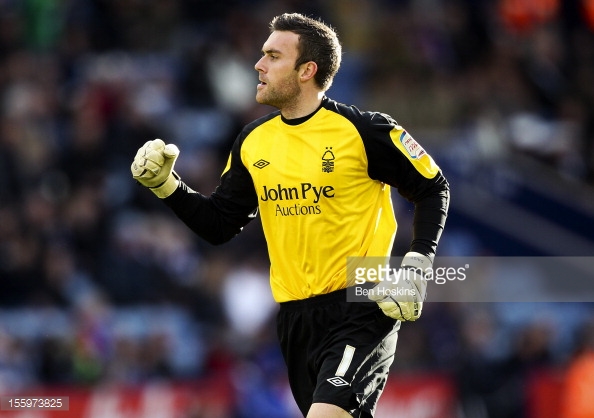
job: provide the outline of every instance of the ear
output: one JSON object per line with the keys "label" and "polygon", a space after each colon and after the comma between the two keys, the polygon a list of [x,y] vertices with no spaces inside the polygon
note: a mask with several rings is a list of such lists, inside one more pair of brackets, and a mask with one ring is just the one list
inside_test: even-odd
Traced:
{"label": "ear", "polygon": [[301,65],[300,69],[299,70],[299,75],[300,81],[304,82],[314,78],[314,76],[317,72],[317,65],[314,61],[310,61]]}

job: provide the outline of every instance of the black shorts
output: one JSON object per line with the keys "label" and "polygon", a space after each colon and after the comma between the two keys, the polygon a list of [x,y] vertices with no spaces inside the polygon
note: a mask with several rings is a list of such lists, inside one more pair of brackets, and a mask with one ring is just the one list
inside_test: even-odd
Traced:
{"label": "black shorts", "polygon": [[302,413],[306,416],[312,403],[326,403],[335,405],[347,411],[354,417],[373,417],[379,397],[384,388],[394,356],[400,322],[386,316],[375,302],[346,302],[346,290],[339,290],[331,293],[303,300],[281,303],[277,319],[277,328],[281,349],[287,366],[290,386],[294,397]]}

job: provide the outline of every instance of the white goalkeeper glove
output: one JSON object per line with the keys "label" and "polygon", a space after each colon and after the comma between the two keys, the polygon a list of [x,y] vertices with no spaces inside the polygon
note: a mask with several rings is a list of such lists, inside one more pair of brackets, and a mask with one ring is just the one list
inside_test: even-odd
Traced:
{"label": "white goalkeeper glove", "polygon": [[165,144],[160,138],[147,142],[139,149],[135,157],[131,166],[132,175],[139,183],[148,188],[156,195],[160,198],[165,198],[172,194],[178,186],[179,182],[179,176],[174,172],[173,168],[176,160],[179,154],[179,150],[177,146],[173,144]]}
{"label": "white goalkeeper glove", "polygon": [[403,258],[400,270],[397,275],[391,275],[388,280],[381,281],[372,290],[369,295],[369,299],[376,302],[385,314],[391,318],[403,321],[416,321],[421,315],[424,300],[426,296],[426,292],[427,282],[424,277],[427,268],[432,268],[432,260],[428,257],[416,252],[408,252]]}

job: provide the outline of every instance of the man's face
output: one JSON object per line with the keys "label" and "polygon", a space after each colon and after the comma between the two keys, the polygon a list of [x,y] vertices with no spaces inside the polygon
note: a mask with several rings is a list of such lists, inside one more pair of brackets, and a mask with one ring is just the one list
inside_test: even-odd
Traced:
{"label": "man's face", "polygon": [[295,104],[298,100],[301,92],[301,88],[299,82],[299,75],[295,67],[296,60],[298,56],[298,35],[292,32],[284,31],[273,31],[262,47],[263,57],[255,64],[255,68],[259,73],[260,84],[257,85],[256,101],[261,104],[267,104],[282,109]]}

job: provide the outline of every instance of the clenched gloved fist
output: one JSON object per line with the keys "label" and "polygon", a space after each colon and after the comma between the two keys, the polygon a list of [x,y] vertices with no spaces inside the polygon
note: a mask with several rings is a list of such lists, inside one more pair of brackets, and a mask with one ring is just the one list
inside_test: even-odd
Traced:
{"label": "clenched gloved fist", "polygon": [[176,189],[179,183],[179,176],[174,172],[173,168],[176,160],[179,154],[179,150],[177,146],[173,144],[166,144],[160,139],[156,139],[151,141],[146,142],[138,151],[131,166],[132,175],[139,183],[148,188],[156,195],[160,198],[165,198],[172,194]]}
{"label": "clenched gloved fist", "polygon": [[408,252],[404,257],[399,271],[395,274],[391,274],[387,279],[382,281],[375,286],[369,294],[369,299],[375,301],[386,315],[394,319],[405,321],[416,321],[421,315],[424,300],[426,296],[427,280],[423,277],[427,269],[432,267],[432,260],[428,257],[416,252]]}

